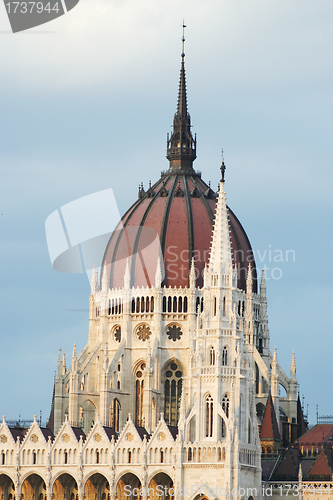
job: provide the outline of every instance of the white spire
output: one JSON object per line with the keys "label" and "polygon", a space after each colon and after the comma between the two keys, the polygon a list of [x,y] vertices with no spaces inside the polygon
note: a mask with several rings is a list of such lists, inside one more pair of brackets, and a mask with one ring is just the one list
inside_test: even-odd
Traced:
{"label": "white spire", "polygon": [[91,282],[91,295],[95,295],[98,290],[99,290],[98,279],[98,271],[97,271],[94,266],[93,270]]}
{"label": "white spire", "polygon": [[272,374],[276,375],[277,373],[277,363],[278,365],[277,358],[277,349],[275,345],[274,350],[274,351],[272,363]]}
{"label": "white spire", "polygon": [[107,269],[106,262],[105,262],[103,267],[102,282],[102,292],[105,292],[105,294],[108,290],[108,286]]}
{"label": "white spire", "polygon": [[196,259],[192,258],[190,272],[190,280],[189,282],[191,290],[193,288],[195,288],[196,280],[196,273],[195,264],[195,260]]}
{"label": "white spire", "polygon": [[290,372],[292,376],[295,376],[296,374],[296,369],[295,354],[293,350],[292,352],[292,358],[290,368]]}
{"label": "white spire", "polygon": [[230,238],[226,200],[223,181],[221,180],[217,203],[216,205],[215,218],[211,248],[211,252],[209,264],[209,268],[211,271],[220,275],[227,272],[232,269],[232,262]]}
{"label": "white spire", "polygon": [[246,293],[247,295],[251,295],[252,293],[252,282],[253,284],[252,275],[252,270],[251,265],[249,262],[247,274],[246,287]]}
{"label": "white spire", "polygon": [[155,278],[155,288],[159,288],[161,287],[162,279],[162,274],[160,257],[158,257],[156,269]]}
{"label": "white spire", "polygon": [[62,375],[65,375],[66,373],[66,363],[65,352],[63,352],[62,359]]}
{"label": "white spire", "polygon": [[126,264],[124,276],[124,288],[128,290],[130,289],[130,271],[129,262],[127,258],[126,263]]}
{"label": "white spire", "polygon": [[77,368],[77,357],[76,344],[74,343],[72,358],[72,360],[71,367],[72,371],[76,372]]}

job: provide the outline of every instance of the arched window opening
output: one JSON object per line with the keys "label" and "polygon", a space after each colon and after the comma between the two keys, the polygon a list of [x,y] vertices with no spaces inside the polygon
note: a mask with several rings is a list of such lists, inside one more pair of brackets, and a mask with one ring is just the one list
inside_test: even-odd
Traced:
{"label": "arched window opening", "polygon": [[192,448],[190,448],[192,447],[188,448],[188,462],[192,461]]}
{"label": "arched window opening", "polygon": [[172,310],[172,298],[170,297],[168,297],[168,312],[170,312],[171,314]]}
{"label": "arched window opening", "polygon": [[182,310],[182,297],[179,297],[178,302],[178,312],[180,312],[181,314]]}
{"label": "arched window opening", "polygon": [[144,313],[145,311],[145,298],[143,297],[141,297],[141,312]]}
{"label": "arched window opening", "polygon": [[132,302],[132,313],[135,313],[135,300],[133,297]]}
{"label": "arched window opening", "polygon": [[111,403],[110,410],[110,426],[117,432],[119,432],[119,425],[120,409],[120,405],[119,401],[116,397]]}
{"label": "arched window opening", "polygon": [[173,297],[173,312],[176,313],[177,311],[177,297]]}
{"label": "arched window opening", "polygon": [[203,312],[204,306],[204,300],[202,296],[201,301],[201,306],[200,311]]}
{"label": "arched window opening", "polygon": [[200,312],[199,309],[200,303],[200,299],[201,298],[197,297],[196,302],[196,313]]}
{"label": "arched window opening", "polygon": [[141,298],[137,297],[136,302],[136,313],[139,313],[140,311],[140,299]]}
{"label": "arched window opening", "polygon": [[212,315],[216,316],[217,312],[217,300],[215,296],[214,299],[214,314]]}
{"label": "arched window opening", "polygon": [[132,455],[130,450],[128,450],[128,463],[130,464],[132,460]]}
{"label": "arched window opening", "polygon": [[154,311],[154,297],[151,297],[150,302],[150,312],[153,313]]}
{"label": "arched window opening", "polygon": [[227,298],[223,297],[223,316],[227,315],[226,314],[226,299]]}
{"label": "arched window opening", "polygon": [[259,338],[258,347],[258,351],[261,355],[263,352],[263,339],[261,338]]}
{"label": "arched window opening", "polygon": [[108,313],[109,316],[111,313],[111,300],[109,300]]}
{"label": "arched window opening", "polygon": [[36,464],[37,462],[37,456],[35,451],[34,450],[32,456],[33,454],[33,464]]}
{"label": "arched window opening", "polygon": [[251,426],[250,421],[249,419],[248,426],[248,442],[250,445],[251,441]]}
{"label": "arched window opening", "polygon": [[146,297],[146,312],[149,313],[150,309],[150,301],[149,297]]}
{"label": "arched window opening", "polygon": [[213,433],[213,399],[210,394],[206,397],[206,437],[212,437]]}
{"label": "arched window opening", "polygon": [[224,438],[226,437],[226,426],[225,422],[223,418],[221,418],[221,437]]}
{"label": "arched window opening", "polygon": [[215,365],[215,351],[214,347],[210,347],[210,365]]}
{"label": "arched window opening", "polygon": [[163,304],[163,312],[166,312],[166,297],[163,297],[163,302],[162,300]]}
{"label": "arched window opening", "polygon": [[226,417],[229,417],[229,398],[228,394],[225,394],[222,400],[222,407],[225,413]]}
{"label": "arched window opening", "polygon": [[187,313],[188,308],[188,304],[187,297],[184,297],[183,306],[183,312],[186,313]]}
{"label": "arched window opening", "polygon": [[255,363],[255,380],[256,394],[259,394],[259,369],[257,363]]}
{"label": "arched window opening", "polygon": [[144,426],[143,425],[143,392],[144,388],[143,371],[146,367],[145,363],[142,363],[136,373],[136,425],[140,427]]}
{"label": "arched window opening", "polygon": [[2,465],[5,465],[5,454],[6,453],[2,452],[2,460],[1,458]]}
{"label": "arched window opening", "polygon": [[100,462],[100,455],[98,449],[96,452],[96,464],[99,464]]}
{"label": "arched window opening", "polygon": [[163,450],[160,450],[160,463],[164,463],[164,454]]}
{"label": "arched window opening", "polygon": [[228,362],[228,354],[227,347],[224,347],[222,353],[222,366],[227,366]]}
{"label": "arched window opening", "polygon": [[178,425],[179,410],[181,394],[182,386],[182,372],[177,362],[174,361],[167,367],[165,375],[166,376],[165,385],[165,406],[164,410],[165,418],[167,425],[174,426]]}

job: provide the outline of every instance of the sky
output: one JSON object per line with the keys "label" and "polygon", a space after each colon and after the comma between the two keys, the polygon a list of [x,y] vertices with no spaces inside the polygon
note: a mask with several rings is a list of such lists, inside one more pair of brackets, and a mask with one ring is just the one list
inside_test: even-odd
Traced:
{"label": "sky", "polygon": [[288,374],[293,349],[295,353],[300,393],[311,423],[316,422],[316,404],[320,415],[333,415],[331,392],[333,343],[330,315],[332,304],[332,201],[333,31],[333,2],[329,0],[171,0],[83,0],[66,15],[29,31],[12,34],[4,5],[0,4],[0,329],[1,341],[0,386],[0,411],[9,419],[30,418],[41,413],[43,422],[48,418],[59,348],[64,349],[69,366],[74,342],[79,352],[86,345],[88,328],[89,283],[86,274],[64,274],[52,269],[45,236],[45,221],[52,212],[76,199],[111,187],[121,214],[137,199],[138,184],[158,181],[161,170],[167,169],[166,134],[170,132],[177,99],[183,18],[186,26],[186,68],[189,110],[198,140],[195,167],[206,181],[217,187],[222,147],[227,168],[225,188],[229,205],[242,223],[251,242],[259,272],[266,265],[269,324],[272,351],[276,345],[279,363]]}

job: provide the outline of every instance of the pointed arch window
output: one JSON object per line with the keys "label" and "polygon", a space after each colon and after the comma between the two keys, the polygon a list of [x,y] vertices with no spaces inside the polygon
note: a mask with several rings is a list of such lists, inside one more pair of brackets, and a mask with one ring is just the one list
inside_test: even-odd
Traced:
{"label": "pointed arch window", "polygon": [[205,433],[206,437],[212,437],[213,433],[213,399],[209,393],[206,397],[206,429]]}
{"label": "pointed arch window", "polygon": [[227,315],[226,314],[226,299],[227,298],[223,297],[223,316]]}
{"label": "pointed arch window", "polygon": [[256,394],[259,394],[259,369],[257,363],[255,363],[255,380]]}
{"label": "pointed arch window", "polygon": [[110,426],[117,432],[119,432],[119,423],[120,409],[120,405],[119,401],[116,397],[111,403],[110,410]]}
{"label": "pointed arch window", "polygon": [[216,316],[217,310],[217,300],[215,296],[214,299],[214,314],[212,315]]}
{"label": "pointed arch window", "polygon": [[224,411],[226,416],[229,417],[229,398],[228,394],[225,394],[222,400],[222,407]]}
{"label": "pointed arch window", "polygon": [[222,353],[222,366],[227,366],[228,362],[228,352],[227,347],[224,347]]}
{"label": "pointed arch window", "polygon": [[173,361],[166,369],[165,377],[166,377],[164,390],[165,394],[165,401],[164,410],[165,420],[167,425],[174,426],[178,426],[179,411],[181,394],[182,386],[182,372],[177,362]]}
{"label": "pointed arch window", "polygon": [[146,367],[145,363],[142,363],[136,373],[136,425],[140,427],[142,427],[143,423],[143,394],[144,388],[143,371]]}
{"label": "pointed arch window", "polygon": [[223,418],[221,418],[221,437],[224,438],[226,437],[226,426],[225,422]]}

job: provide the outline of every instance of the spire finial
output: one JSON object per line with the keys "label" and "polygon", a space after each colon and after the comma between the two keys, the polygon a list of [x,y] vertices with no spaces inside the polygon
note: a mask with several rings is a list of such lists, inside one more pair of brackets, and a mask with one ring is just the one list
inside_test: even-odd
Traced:
{"label": "spire finial", "polygon": [[222,163],[220,168],[221,172],[221,182],[225,182],[225,174],[226,166],[224,162],[224,153],[222,148]]}
{"label": "spire finial", "polygon": [[182,44],[182,52],[181,56],[182,58],[182,62],[184,62],[185,54],[185,31],[186,25],[184,24],[184,20],[183,18],[183,22],[182,29],[183,27]]}
{"label": "spire finial", "polygon": [[180,170],[189,173],[193,173],[193,162],[196,158],[196,137],[193,138],[191,130],[191,120],[187,108],[187,95],[186,88],[185,65],[185,50],[184,46],[185,40],[185,28],[186,26],[183,21],[182,30],[183,28],[182,43],[181,64],[179,86],[177,106],[177,110],[174,116],[173,126],[173,130],[170,137],[167,137],[167,158],[170,162],[170,170]]}

